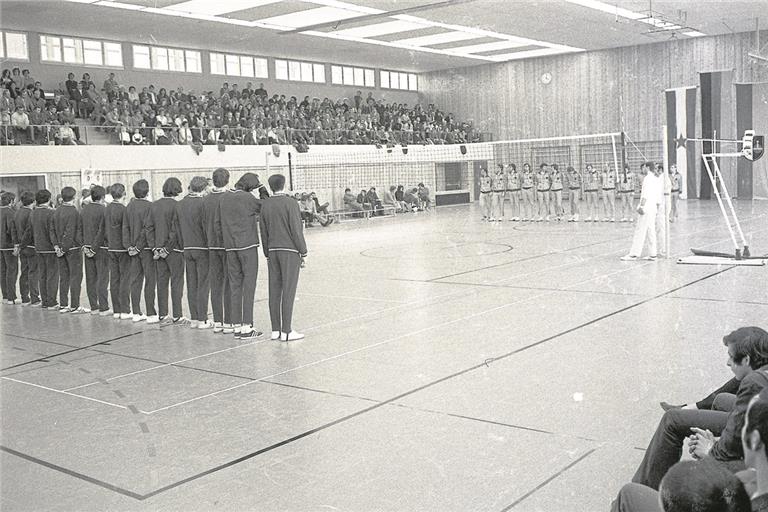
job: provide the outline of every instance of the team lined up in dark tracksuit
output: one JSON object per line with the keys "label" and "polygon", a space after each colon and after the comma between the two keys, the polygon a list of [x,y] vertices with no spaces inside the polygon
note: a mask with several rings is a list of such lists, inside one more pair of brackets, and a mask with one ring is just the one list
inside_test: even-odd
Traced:
{"label": "team lined up in dark tracksuit", "polygon": [[[163,186],[163,199],[148,201],[149,185],[143,178],[133,185],[133,199],[124,206],[125,188],[120,182],[108,187],[113,202],[105,203],[106,190],[100,186],[92,187],[79,212],[74,204],[76,191],[71,187],[62,188],[63,204],[53,210],[50,191],[22,192],[18,209],[13,209],[14,195],[8,192],[1,194],[0,241],[3,302],[16,305],[17,275],[22,304],[68,313],[110,314],[116,319],[186,326],[233,334],[242,340],[262,335],[253,326],[253,307],[258,269],[259,225],[264,236],[264,253],[269,263],[270,313],[273,339],[295,340],[304,337],[290,328],[299,270],[307,253],[298,204],[280,193],[272,198],[254,173],[247,173],[228,191],[229,173],[225,168],[213,172],[213,187],[209,189],[206,177],[192,178],[187,195],[179,201],[183,186],[177,178],[169,178]],[[84,261],[89,308],[79,306]],[[189,319],[181,316],[185,268]],[[277,174],[269,179],[274,191],[282,192],[285,178]],[[208,319],[209,298],[214,321]],[[142,290],[146,315],[141,309]]]}

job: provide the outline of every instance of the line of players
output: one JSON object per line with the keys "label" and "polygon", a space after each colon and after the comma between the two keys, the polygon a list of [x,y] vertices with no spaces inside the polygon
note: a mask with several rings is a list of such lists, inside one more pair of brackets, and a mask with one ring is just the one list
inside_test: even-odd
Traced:
{"label": "line of players", "polygon": [[[602,204],[602,222],[615,222],[618,216],[620,222],[631,222],[635,220],[634,198],[637,178],[625,164],[624,172],[618,173],[607,163],[601,172],[592,165],[587,165],[584,177],[572,166],[568,166],[564,174],[557,165],[541,164],[535,173],[527,162],[520,173],[513,163],[506,165],[500,163],[492,176],[483,168],[479,179],[480,203],[484,221],[496,222],[504,220],[506,212],[505,201],[509,197],[511,209],[511,221],[550,221],[553,216],[558,222],[564,218],[563,195],[567,193],[570,213],[567,219],[571,223],[580,221],[580,204],[582,192],[586,203],[586,222],[600,222]],[[669,169],[672,186],[672,222],[677,217],[677,202],[681,189],[681,177],[674,165]]]}

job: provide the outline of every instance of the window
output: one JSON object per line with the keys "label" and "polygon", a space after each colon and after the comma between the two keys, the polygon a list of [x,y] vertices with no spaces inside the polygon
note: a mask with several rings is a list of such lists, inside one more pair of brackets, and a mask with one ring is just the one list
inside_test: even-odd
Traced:
{"label": "window", "polygon": [[341,66],[331,65],[331,72],[332,84],[343,85],[350,85],[362,87],[375,87],[375,74],[373,69],[352,67],[348,66]]}
{"label": "window", "polygon": [[197,73],[202,73],[201,57],[201,53],[197,51],[185,50],[186,68],[186,72]]}
{"label": "window", "polygon": [[88,40],[83,40],[83,58],[84,64],[90,65],[101,66],[104,64],[103,57],[102,43],[100,41]]}
{"label": "window", "polygon": [[313,75],[313,67],[312,63],[302,62],[301,65],[301,81],[308,82],[314,82]]}
{"label": "window", "polygon": [[148,46],[133,45],[133,64],[134,68],[141,69],[151,69],[150,50]]}
{"label": "window", "polygon": [[186,70],[185,63],[185,59],[184,50],[176,49],[168,49],[168,63],[170,71],[184,72]]}
{"label": "window", "polygon": [[325,65],[321,64],[313,64],[313,68],[314,82],[319,83],[325,83]]}
{"label": "window", "polygon": [[[162,47],[138,45],[133,45],[133,67],[137,69],[150,69],[164,71],[202,73],[201,59],[201,55],[199,51],[195,51]],[[106,46],[112,43],[105,43],[105,60],[109,62],[111,48]]]}
{"label": "window", "polygon": [[284,60],[275,59],[275,78],[279,80],[288,80],[288,62]]}
{"label": "window", "polygon": [[210,53],[210,60],[211,74],[218,75],[226,75],[225,60],[225,56],[222,54],[218,54]]}
{"label": "window", "polygon": [[226,54],[210,53],[211,63],[211,73],[217,75],[268,78],[267,65],[267,60],[262,58],[256,58],[249,56]]}
{"label": "window", "polygon": [[97,66],[123,68],[122,51],[122,45],[118,43],[94,40],[46,35],[40,35],[41,60],[47,62],[59,62]]}
{"label": "window", "polygon": [[52,36],[40,35],[41,55],[41,60],[45,61],[58,62],[62,62],[61,49],[61,39],[57,37]]}
{"label": "window", "polygon": [[11,32],[0,32],[0,58],[5,58],[17,60],[29,60],[27,42],[27,37],[25,33]]}
{"label": "window", "polygon": [[418,79],[416,74],[382,70],[380,73],[381,88],[385,88],[405,90],[418,91]]}

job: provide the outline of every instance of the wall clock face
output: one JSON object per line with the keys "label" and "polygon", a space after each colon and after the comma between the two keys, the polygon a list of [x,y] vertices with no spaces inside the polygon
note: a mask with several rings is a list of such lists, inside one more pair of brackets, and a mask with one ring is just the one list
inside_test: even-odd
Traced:
{"label": "wall clock face", "polygon": [[546,72],[541,75],[541,82],[544,84],[549,84],[552,80],[552,76],[550,73]]}

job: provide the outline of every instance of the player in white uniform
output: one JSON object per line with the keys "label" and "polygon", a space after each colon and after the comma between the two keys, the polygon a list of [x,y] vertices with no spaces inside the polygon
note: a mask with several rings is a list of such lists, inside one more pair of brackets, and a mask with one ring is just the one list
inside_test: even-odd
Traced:
{"label": "player in white uniform", "polygon": [[550,174],[550,204],[557,221],[561,221],[564,213],[562,205],[563,176],[557,164],[553,164],[551,173]]}
{"label": "player in white uniform", "polygon": [[641,167],[641,171],[644,175],[640,202],[637,211],[639,216],[631,248],[628,254],[622,257],[622,261],[634,261],[639,259],[647,241],[648,249],[648,254],[645,259],[656,260],[658,255],[656,221],[659,206],[663,208],[664,194],[664,181],[662,176],[663,170],[659,165],[652,168],[651,164],[646,162]]}
{"label": "player in white uniform", "polygon": [[503,221],[504,215],[504,197],[506,189],[505,176],[503,170],[503,164],[498,164],[496,171],[492,178],[492,214],[491,221]]}
{"label": "player in white uniform", "polygon": [[539,216],[537,221],[544,221],[542,220],[550,221],[550,211],[549,192],[551,187],[551,183],[547,163],[542,163],[539,170],[536,174],[535,180],[537,193],[536,193],[539,204]]}
{"label": "player in white uniform", "polygon": [[682,175],[678,172],[676,164],[671,164],[669,171],[669,177],[671,181],[671,199],[670,222],[674,222],[678,216],[678,202],[680,197],[682,184]]}
{"label": "player in white uniform", "polygon": [[522,179],[523,217],[522,221],[534,220],[534,199],[535,195],[534,188],[534,175],[529,164],[525,163],[523,167]]}
{"label": "player in white uniform", "polygon": [[586,171],[584,188],[585,192],[588,217],[584,220],[588,222],[592,221],[592,215],[594,211],[595,222],[599,222],[599,208],[598,204],[600,183],[600,174],[598,170],[594,169],[592,165],[587,165]]}
{"label": "player in white uniform", "polygon": [[486,220],[490,221],[492,213],[491,210],[491,179],[486,169],[481,169],[481,173],[479,179],[480,196],[479,198],[481,210],[483,214],[482,220]]}
{"label": "player in white uniform", "polygon": [[605,164],[605,166],[601,176],[601,181],[605,216],[603,219],[604,222],[615,222],[615,210],[616,180],[617,182],[616,172],[609,164]]}
{"label": "player in white uniform", "polygon": [[635,176],[631,171],[628,164],[625,164],[624,168],[624,172],[619,175],[618,180],[618,185],[619,209],[621,216],[620,222],[632,222],[634,218],[634,204],[635,180]]}
{"label": "player in white uniform", "polygon": [[579,172],[574,167],[570,166],[567,169],[569,188],[569,199],[571,215],[568,220],[570,222],[578,222],[579,218],[580,196],[582,185],[582,178]]}
{"label": "player in white uniform", "polygon": [[511,221],[520,221],[521,199],[521,178],[516,168],[515,164],[508,164],[506,171],[506,190],[510,200],[512,215]]}

